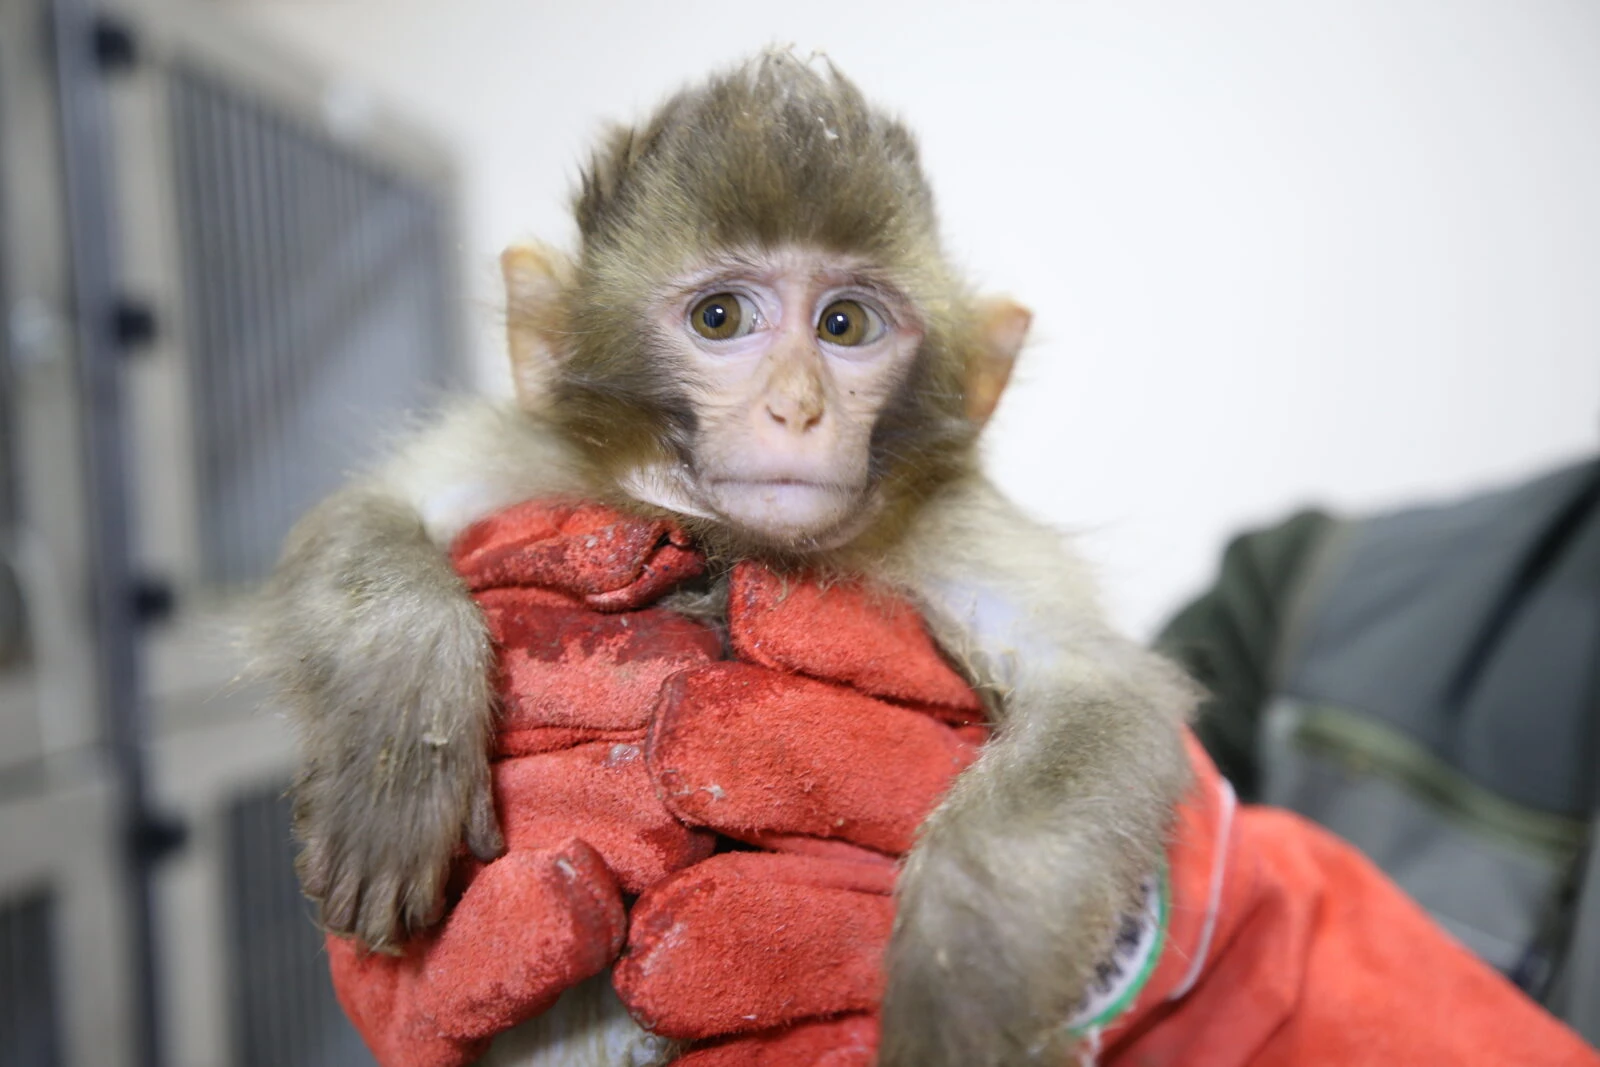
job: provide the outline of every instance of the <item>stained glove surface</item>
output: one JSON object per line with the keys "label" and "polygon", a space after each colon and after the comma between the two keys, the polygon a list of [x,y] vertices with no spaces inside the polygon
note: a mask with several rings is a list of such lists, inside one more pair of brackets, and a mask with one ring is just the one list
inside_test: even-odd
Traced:
{"label": "stained glove surface", "polygon": [[[949,782],[978,752],[977,701],[942,660],[911,611],[857,587],[787,581],[747,563],[734,574],[730,638],[740,661],[693,668],[669,680],[652,727],[647,755],[670,809],[689,822],[773,851],[717,856],[658,883],[636,903],[615,985],[636,1014],[669,1035],[697,1042],[681,1062],[696,1067],[730,1065],[870,1067],[874,1055],[882,954],[892,922],[892,866]],[[1199,744],[1188,738],[1194,783],[1177,811],[1164,870],[1152,873],[1144,906],[1131,911],[1107,952],[1079,1017],[1062,1023],[1080,1035],[1084,1061],[1114,1067],[1342,1067],[1349,1064],[1547,1065],[1600,1067],[1595,1051],[1455,942],[1361,855],[1323,830],[1283,811],[1238,805]]]}
{"label": "stained glove surface", "polygon": [[[385,1067],[458,1067],[479,1055],[492,1035],[546,1008],[562,990],[612,964],[617,991],[638,1019],[689,1044],[684,1067],[870,1067],[876,1052],[882,957],[892,923],[894,866],[954,776],[975,759],[985,735],[980,702],[941,657],[910,607],[854,583],[817,583],[741,563],[730,578],[728,661],[713,633],[653,605],[703,564],[671,526],[622,520],[603,509],[523,505],[463,535],[455,557],[502,646],[500,689],[506,707],[493,774],[508,854],[486,866],[462,865],[463,891],[444,924],[397,958],[362,956],[341,941],[328,945],[339,996]],[[1153,872],[1148,910],[1128,917],[1078,1025],[1089,1059],[1110,1066],[1276,1067],[1392,1063],[1600,1065],[1592,1049],[1451,940],[1363,858],[1321,830],[1285,813],[1238,806],[1202,751],[1191,743],[1196,782],[1177,813],[1164,872]]]}
{"label": "stained glove surface", "polygon": [[730,576],[729,638],[737,660],[688,669],[667,680],[652,724],[646,755],[667,807],[685,821],[763,850],[718,855],[660,883],[641,896],[632,913],[627,952],[613,975],[617,991],[634,1015],[660,1034],[697,1043],[686,1064],[870,1064],[876,1047],[876,1013],[882,992],[882,957],[892,925],[895,866],[952,780],[975,759],[985,734],[980,700],[939,653],[910,605],[854,582],[819,583],[743,563]]}
{"label": "stained glove surface", "polygon": [[454,563],[481,606],[497,651],[501,718],[491,774],[507,853],[485,866],[463,860],[456,878],[459,895],[442,926],[411,941],[399,956],[369,955],[337,937],[327,939],[332,973],[340,1001],[383,1067],[458,1067],[479,1057],[493,1035],[548,1008],[563,991],[613,963],[627,930],[624,894],[635,894],[711,853],[713,835],[686,825],[660,803],[643,756],[646,729],[664,680],[685,668],[706,665],[722,654],[719,637],[705,627],[652,605],[663,593],[700,572],[701,560],[668,524],[631,521],[599,507],[529,504],[508,510],[464,532],[453,548]]}

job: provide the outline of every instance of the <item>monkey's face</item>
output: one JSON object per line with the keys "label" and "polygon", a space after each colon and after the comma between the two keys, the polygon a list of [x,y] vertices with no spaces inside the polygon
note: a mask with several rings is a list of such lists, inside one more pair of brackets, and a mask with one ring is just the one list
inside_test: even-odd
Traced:
{"label": "monkey's face", "polygon": [[873,431],[880,414],[906,379],[923,334],[915,306],[857,258],[806,249],[786,249],[728,256],[666,287],[652,311],[663,355],[679,365],[694,418],[689,463],[634,471],[628,488],[647,502],[722,523],[747,536],[779,546],[828,547],[848,540],[869,522],[879,505],[871,460]]}

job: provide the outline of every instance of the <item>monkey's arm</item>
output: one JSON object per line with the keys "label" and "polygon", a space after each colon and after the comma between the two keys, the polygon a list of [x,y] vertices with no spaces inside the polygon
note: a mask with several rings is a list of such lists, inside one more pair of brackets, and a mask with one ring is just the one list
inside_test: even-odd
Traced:
{"label": "monkey's arm", "polygon": [[920,599],[936,639],[994,698],[998,732],[976,764],[962,775],[927,823],[902,875],[884,1011],[882,1067],[1059,1064],[1071,1042],[1065,1027],[1094,969],[1109,951],[1118,919],[1162,860],[1172,809],[1189,780],[1180,726],[1196,702],[1194,688],[1175,667],[1108,629],[1085,577],[1056,534],[1031,521],[986,484],[975,480],[950,492],[926,512],[895,567]]}
{"label": "monkey's arm", "polygon": [[487,761],[494,708],[490,682],[491,650],[482,618],[440,546],[477,518],[518,500],[569,488],[563,460],[528,418],[486,403],[462,406],[400,447],[385,468],[320,503],[295,526],[260,604],[249,642],[257,670],[273,685],[301,735],[303,761],[293,792],[294,826],[303,847],[297,863],[304,891],[318,903],[323,926],[379,949],[436,919],[452,854],[463,838],[476,856],[491,859],[502,847],[490,793]]}

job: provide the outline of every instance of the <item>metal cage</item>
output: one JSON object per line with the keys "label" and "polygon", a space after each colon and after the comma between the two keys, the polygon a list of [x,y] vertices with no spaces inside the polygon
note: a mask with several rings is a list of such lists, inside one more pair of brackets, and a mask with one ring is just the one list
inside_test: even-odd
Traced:
{"label": "metal cage", "polygon": [[63,1063],[55,961],[56,902],[51,890],[37,890],[0,903],[0,1065],[7,1067],[62,1067]]}
{"label": "metal cage", "polygon": [[311,1066],[370,1062],[331,998],[319,936],[295,887],[284,790],[293,762],[292,737],[239,676],[229,634],[295,517],[370,457],[379,432],[464,380],[456,178],[439,139],[235,24],[225,9],[158,0],[99,10],[83,0],[18,0],[0,10],[0,562],[0,1067]]}

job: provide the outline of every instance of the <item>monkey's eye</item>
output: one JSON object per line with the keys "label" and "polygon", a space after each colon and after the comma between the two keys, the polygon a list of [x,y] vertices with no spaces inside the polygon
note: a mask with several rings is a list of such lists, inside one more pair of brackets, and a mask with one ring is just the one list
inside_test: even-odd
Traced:
{"label": "monkey's eye", "polygon": [[747,313],[744,300],[734,293],[723,292],[711,295],[698,302],[689,312],[689,321],[692,328],[703,338],[715,341],[728,340],[746,335],[753,326],[753,314]]}
{"label": "monkey's eye", "polygon": [[817,332],[818,337],[832,344],[850,347],[871,343],[881,338],[886,328],[884,321],[878,313],[855,300],[843,299],[832,303],[824,309],[818,321]]}

